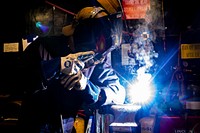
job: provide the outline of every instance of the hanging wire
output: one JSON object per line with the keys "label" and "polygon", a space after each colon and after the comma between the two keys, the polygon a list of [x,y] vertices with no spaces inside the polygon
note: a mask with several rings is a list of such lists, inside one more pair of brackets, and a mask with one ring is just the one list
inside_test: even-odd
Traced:
{"label": "hanging wire", "polygon": [[164,0],[162,0],[162,12],[161,10],[162,15],[163,25],[164,29],[163,40],[163,48],[166,53],[166,44],[165,40],[166,42],[165,29],[165,25],[164,12]]}
{"label": "hanging wire", "polygon": [[125,15],[123,7],[121,3],[121,0],[118,0],[118,2],[120,6],[122,13],[122,14],[124,18],[125,27],[125,31],[129,31],[126,19],[126,15]]}

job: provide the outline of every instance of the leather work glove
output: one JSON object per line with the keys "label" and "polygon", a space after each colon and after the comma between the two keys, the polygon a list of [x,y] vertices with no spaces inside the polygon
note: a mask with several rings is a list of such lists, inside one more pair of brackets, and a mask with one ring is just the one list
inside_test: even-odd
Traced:
{"label": "leather work glove", "polygon": [[[89,51],[85,52],[79,52],[74,54],[70,54],[64,57],[61,57],[61,75],[60,80],[61,78],[61,84],[64,85],[64,88],[68,88],[66,89],[71,90],[73,88],[75,88],[77,90],[84,90],[86,86],[87,82],[87,79],[83,74],[81,70],[85,67],[85,65],[83,61],[87,60],[87,57],[91,56],[89,55],[94,55],[94,52],[92,51]],[[85,58],[86,56],[86,60]]]}
{"label": "leather work glove", "polygon": [[60,79],[61,79],[61,84],[65,87],[63,88],[67,88],[69,90],[73,89],[73,88],[77,90],[84,90],[86,86],[87,82],[87,78],[85,77],[81,71],[80,69],[76,74],[69,75],[65,74],[62,75]]}

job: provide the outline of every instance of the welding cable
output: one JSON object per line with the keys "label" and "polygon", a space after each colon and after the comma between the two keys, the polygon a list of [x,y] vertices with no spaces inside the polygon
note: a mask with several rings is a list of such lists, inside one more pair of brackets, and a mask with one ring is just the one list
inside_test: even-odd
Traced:
{"label": "welding cable", "polygon": [[44,2],[55,7],[61,10],[74,16],[76,15],[76,14],[61,7],[48,1],[46,1]]}

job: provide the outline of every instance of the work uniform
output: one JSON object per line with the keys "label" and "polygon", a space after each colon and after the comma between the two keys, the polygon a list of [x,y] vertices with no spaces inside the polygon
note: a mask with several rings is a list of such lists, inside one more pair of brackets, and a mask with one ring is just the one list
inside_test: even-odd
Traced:
{"label": "work uniform", "polygon": [[[51,128],[55,130],[60,130],[60,117],[61,115],[66,118],[75,118],[79,109],[83,103],[90,104],[97,102],[102,88],[109,94],[106,101],[101,101],[101,104],[110,104],[123,103],[125,94],[124,88],[120,85],[119,80],[115,73],[106,62],[110,60],[106,58],[104,63],[95,66],[91,68],[92,73],[86,71],[84,72],[86,76],[90,76],[85,90],[79,91],[73,89],[69,91],[60,84],[59,74],[60,72],[60,57],[67,55],[72,52],[66,44],[67,41],[65,36],[54,36],[52,37],[47,37],[39,38],[33,42],[28,46],[24,52],[25,58],[26,67],[27,71],[25,73],[26,89],[25,94],[26,98],[22,106],[24,112],[22,120],[24,120],[24,128],[31,132],[31,131],[38,132],[41,126],[47,124],[56,126]],[[102,93],[106,93],[103,90]]]}
{"label": "work uniform", "polygon": [[[69,32],[65,32],[64,35],[56,36],[39,37],[28,46],[24,52],[25,75],[26,85],[26,97],[22,105],[22,115],[20,123],[22,124],[26,131],[36,133],[46,131],[56,132],[55,133],[64,131],[67,132],[66,128],[70,125],[60,128],[64,125],[62,120],[67,121],[75,118],[79,109],[80,109],[82,105],[91,105],[98,108],[103,105],[116,104],[123,104],[125,99],[125,88],[120,83],[119,78],[116,73],[112,68],[111,61],[111,53],[107,52],[113,45],[113,38],[116,42],[116,36],[113,36],[112,31],[116,32],[110,19],[112,18],[104,17],[106,14],[102,8],[86,7],[76,17],[78,22],[74,30],[74,24],[65,29],[70,28],[73,34],[73,41],[71,41],[71,36],[67,36]],[[82,72],[87,79],[87,86],[82,90],[73,89],[69,90],[62,85],[60,81],[60,75],[63,74],[61,70],[61,57],[64,57],[72,53],[84,52],[87,51],[93,51],[99,55],[101,60],[96,64],[82,70]],[[71,48],[72,43],[74,49]],[[85,12],[90,13],[85,15]]]}

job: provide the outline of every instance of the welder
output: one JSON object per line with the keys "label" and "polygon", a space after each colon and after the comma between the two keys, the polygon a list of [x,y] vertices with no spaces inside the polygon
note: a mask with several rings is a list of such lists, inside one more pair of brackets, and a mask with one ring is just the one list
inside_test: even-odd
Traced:
{"label": "welder", "polygon": [[20,118],[21,132],[37,133],[42,132],[49,132],[58,133],[62,132],[66,133],[74,132],[73,123],[78,111],[83,103],[90,105],[97,105],[94,107],[99,107],[103,105],[114,104],[123,104],[125,99],[125,88],[120,83],[119,78],[116,73],[112,68],[111,61],[111,50],[121,43],[121,25],[118,24],[121,22],[121,16],[117,13],[110,15],[104,8],[92,6],[94,7],[86,7],[80,10],[74,18],[72,24],[62,28],[63,35],[59,36],[51,36],[39,37],[30,44],[24,51],[25,80],[27,87],[25,98],[22,104],[22,114]]}

